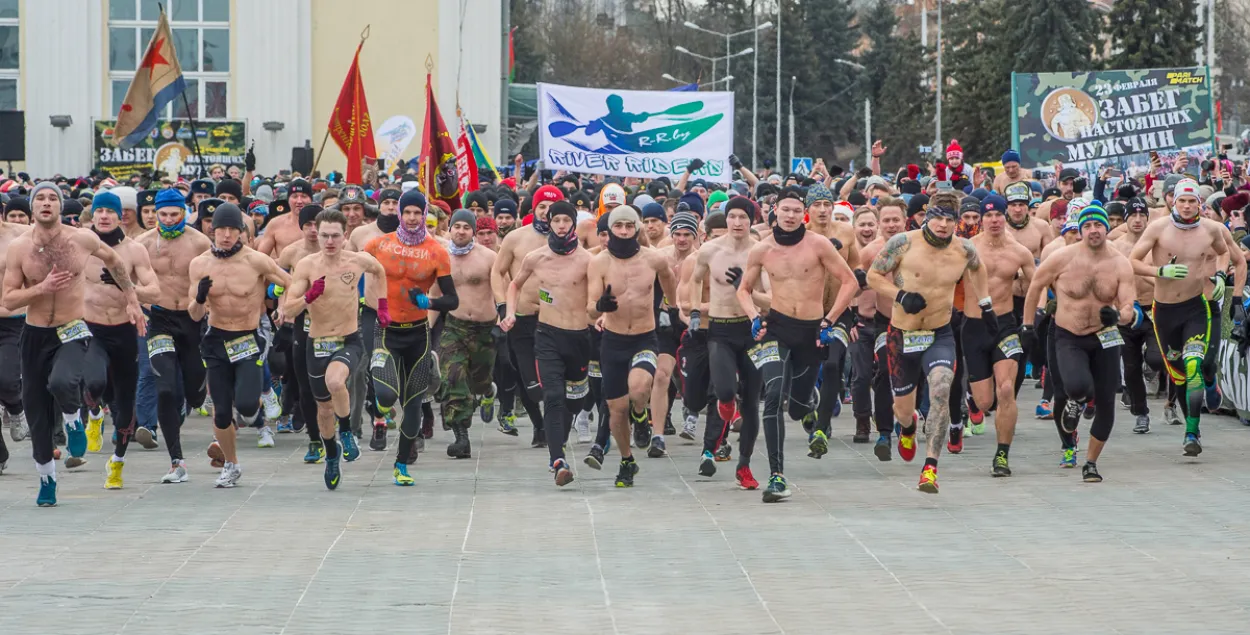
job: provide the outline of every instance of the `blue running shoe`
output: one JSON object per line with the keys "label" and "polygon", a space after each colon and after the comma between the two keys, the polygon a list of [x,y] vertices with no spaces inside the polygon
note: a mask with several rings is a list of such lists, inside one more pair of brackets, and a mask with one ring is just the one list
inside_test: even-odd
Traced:
{"label": "blue running shoe", "polygon": [[886,434],[880,434],[878,439],[874,447],[874,453],[879,460],[883,462],[892,460],[892,444],[890,435]]}
{"label": "blue running shoe", "polygon": [[1060,467],[1070,469],[1076,467],[1076,460],[1077,448],[1075,447],[1063,448],[1062,459],[1061,457]]}
{"label": "blue running shoe", "polygon": [[80,457],[84,456],[87,450],[87,439],[84,426],[81,420],[77,420],[71,424],[66,423],[67,445],[67,449],[72,457]]}
{"label": "blue running shoe", "polygon": [[770,477],[768,485],[763,493],[763,502],[768,503],[777,502],[791,496],[791,492],[784,476],[778,474],[774,474]]}
{"label": "blue running shoe", "polygon": [[323,443],[319,442],[310,442],[308,451],[303,459],[305,463],[313,464],[320,463],[325,456],[325,451]]}
{"label": "blue running shoe", "polygon": [[37,501],[37,505],[41,507],[53,507],[57,505],[56,494],[57,486],[55,478],[48,476],[41,476],[41,481]]}
{"label": "blue running shoe", "polygon": [[353,462],[359,458],[361,453],[354,434],[350,431],[344,431],[339,433],[340,443],[342,447],[342,457],[349,462]]}
{"label": "blue running shoe", "polygon": [[1037,419],[1048,420],[1053,418],[1053,413],[1050,401],[1043,398],[1035,408],[1035,416]]}
{"label": "blue running shoe", "polygon": [[289,433],[294,433],[295,431],[289,415],[284,415],[278,420],[276,428],[278,434]]}
{"label": "blue running shoe", "polygon": [[402,462],[396,462],[393,466],[393,476],[395,485],[400,486],[415,486],[415,480],[408,474],[407,465]]}
{"label": "blue running shoe", "polygon": [[1218,410],[1222,402],[1222,396],[1217,386],[1213,385],[1205,388],[1205,402],[1207,411],[1213,413]]}
{"label": "blue running shoe", "polygon": [[1202,451],[1202,447],[1200,442],[1200,438],[1197,434],[1191,433],[1186,433],[1183,446],[1184,456],[1188,456],[1193,457],[1199,455]]}
{"label": "blue running shoe", "polygon": [[341,480],[340,457],[327,457],[325,462],[326,464],[324,475],[324,480],[326,487],[330,490],[335,490],[338,486]]}
{"label": "blue running shoe", "polygon": [[698,472],[701,476],[710,477],[714,475],[716,471],[715,458],[712,452],[705,450],[702,454],[701,460]]}

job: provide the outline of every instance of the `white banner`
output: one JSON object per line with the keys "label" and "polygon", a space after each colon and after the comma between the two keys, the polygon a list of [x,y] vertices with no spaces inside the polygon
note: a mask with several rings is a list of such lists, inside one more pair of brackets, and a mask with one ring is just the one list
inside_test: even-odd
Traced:
{"label": "white banner", "polygon": [[733,151],[733,119],[734,97],[732,92],[698,92],[606,90],[539,83],[538,90],[540,153],[546,170],[653,178],[667,176],[676,181],[693,159],[701,159],[706,163],[694,175],[709,181],[728,183],[733,177],[727,158]]}
{"label": "white banner", "polygon": [[385,159],[388,166],[393,166],[414,138],[417,132],[415,124],[411,118],[401,115],[389,117],[379,128],[375,129],[375,138],[377,147],[382,153],[380,158]]}

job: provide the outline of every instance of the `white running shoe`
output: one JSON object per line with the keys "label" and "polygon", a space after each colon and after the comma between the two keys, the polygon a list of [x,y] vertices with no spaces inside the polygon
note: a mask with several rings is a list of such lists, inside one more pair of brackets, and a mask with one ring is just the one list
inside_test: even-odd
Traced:
{"label": "white running shoe", "polygon": [[275,442],[273,434],[273,430],[270,426],[266,425],[259,429],[259,435],[257,443],[257,448],[271,448],[275,447]]}
{"label": "white running shoe", "polygon": [[219,476],[214,483],[217,488],[232,488],[236,486],[238,481],[241,476],[241,469],[236,463],[226,462]]}
{"label": "white running shoe", "polygon": [[29,437],[29,428],[24,411],[21,413],[14,415],[9,414],[6,409],[0,406],[0,416],[2,416],[9,429],[10,438],[15,442],[21,442]]}
{"label": "white running shoe", "polygon": [[189,475],[186,468],[186,463],[184,459],[171,464],[169,472],[161,478],[161,483],[181,483],[189,481]]}
{"label": "white running shoe", "polygon": [[682,439],[692,440],[696,439],[697,427],[697,417],[692,414],[686,417],[682,431],[678,434]]}
{"label": "white running shoe", "polygon": [[281,404],[275,391],[271,389],[261,394],[261,402],[263,406],[265,419],[271,421],[278,419],[282,414]]}
{"label": "white running shoe", "polygon": [[578,443],[584,444],[592,441],[593,437],[590,429],[589,412],[583,411],[577,415],[575,422],[578,438]]}

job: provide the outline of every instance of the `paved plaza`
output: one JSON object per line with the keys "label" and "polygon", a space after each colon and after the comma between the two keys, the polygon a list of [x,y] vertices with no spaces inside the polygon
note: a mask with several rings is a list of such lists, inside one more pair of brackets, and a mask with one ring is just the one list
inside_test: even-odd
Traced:
{"label": "paved plaza", "polygon": [[[528,448],[529,426],[515,439],[477,422],[472,429],[473,459],[452,461],[443,453],[450,433],[439,431],[415,466],[416,488],[394,487],[390,474],[393,452],[369,452],[344,468],[343,485],[332,493],[322,485],[322,466],[304,465],[305,435],[279,435],[277,449],[256,449],[254,431],[240,432],[242,481],[236,490],[216,490],[204,450],[210,439],[210,421],[194,416],[183,429],[193,480],[181,485],[160,485],[168,455],[131,446],[122,491],[103,490],[105,454],[91,455],[88,466],[60,474],[59,508],[35,507],[36,481],[28,443],[10,444],[14,456],[0,482],[0,634],[609,633],[884,633],[1132,633],[1250,633],[1250,476],[1246,470],[1250,431],[1229,416],[1204,419],[1205,452],[1197,460],[1181,457],[1182,428],[1161,424],[1162,405],[1152,402],[1156,426],[1150,435],[1134,435],[1127,411],[1117,406],[1117,428],[1099,465],[1106,482],[1085,485],[1078,470],[1061,470],[1054,424],[1031,417],[1038,390],[1022,390],[1023,417],[1011,455],[1014,478],[993,480],[988,473],[995,444],[991,418],[984,436],[967,438],[963,455],[942,457],[939,496],[915,491],[922,461],[878,463],[869,444],[852,444],[849,407],[836,421],[831,453],[819,461],[808,458],[799,423],[789,422],[787,475],[796,494],[783,504],[763,505],[759,493],[736,490],[729,462],[712,479],[697,476],[698,445],[671,436],[668,459],[644,458],[633,490],[614,488],[615,461],[597,473],[580,462],[588,446],[574,445],[576,482],[559,490],[546,470],[546,451]],[[756,478],[766,480],[767,462],[761,437],[754,460]]]}

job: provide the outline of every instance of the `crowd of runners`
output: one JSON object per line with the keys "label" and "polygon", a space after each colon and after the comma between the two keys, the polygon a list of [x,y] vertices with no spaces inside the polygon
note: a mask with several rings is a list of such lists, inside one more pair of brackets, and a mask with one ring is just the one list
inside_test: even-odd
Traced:
{"label": "crowd of runners", "polygon": [[[469,429],[475,417],[515,437],[523,415],[558,487],[574,481],[576,463],[597,471],[619,454],[615,486],[632,488],[641,471],[634,451],[664,458],[671,435],[703,444],[694,472],[713,479],[720,463],[735,461],[734,478],[743,490],[760,489],[751,462],[762,429],[767,457],[764,502],[790,497],[783,454],[787,419],[801,424],[811,459],[825,456],[844,404],[849,402],[856,443],[873,443],[876,459],[913,461],[924,438],[919,490],[937,494],[939,456],[962,451],[965,434],[982,434],[990,416],[998,442],[987,474],[1008,478],[1020,387],[1030,377],[1043,388],[1034,415],[1055,421],[1060,468],[1081,468],[1084,482],[1101,482],[1098,464],[1120,406],[1130,409],[1134,433],[1150,433],[1149,382],[1167,395],[1163,422],[1184,426],[1180,450],[1188,457],[1202,453],[1201,415],[1218,406],[1217,347],[1225,319],[1245,355],[1246,211],[1250,187],[1225,161],[1154,166],[1142,179],[1119,182],[1066,167],[1032,179],[1009,149],[1000,174],[970,166],[953,140],[942,162],[881,174],[879,141],[871,165],[852,173],[818,161],[810,174],[754,173],[731,155],[732,183],[705,182],[697,159],[674,181],[544,172],[490,182],[452,202],[428,198],[412,173],[381,174],[364,185],[216,167],[209,178],[115,181],[106,174],[35,181],[23,174],[0,180],[3,286],[0,298],[0,409],[10,440],[0,437],[0,472],[16,443],[29,440],[40,481],[38,505],[56,505],[58,460],[76,470],[103,453],[105,488],[120,489],[129,445],[168,451],[168,473],[130,477],[182,484],[191,478],[180,430],[191,412],[212,417],[215,439],[206,451],[220,488],[236,487],[243,475],[237,445],[251,433],[262,448],[275,446],[275,433],[307,434],[307,464],[324,463],[324,487],[337,489],[363,451],[394,452],[394,485],[414,486],[413,466],[434,434],[437,405],[452,458],[472,457]],[[1089,439],[1079,460],[1078,430],[1084,418]],[[111,451],[105,450],[105,418],[112,420]]]}

